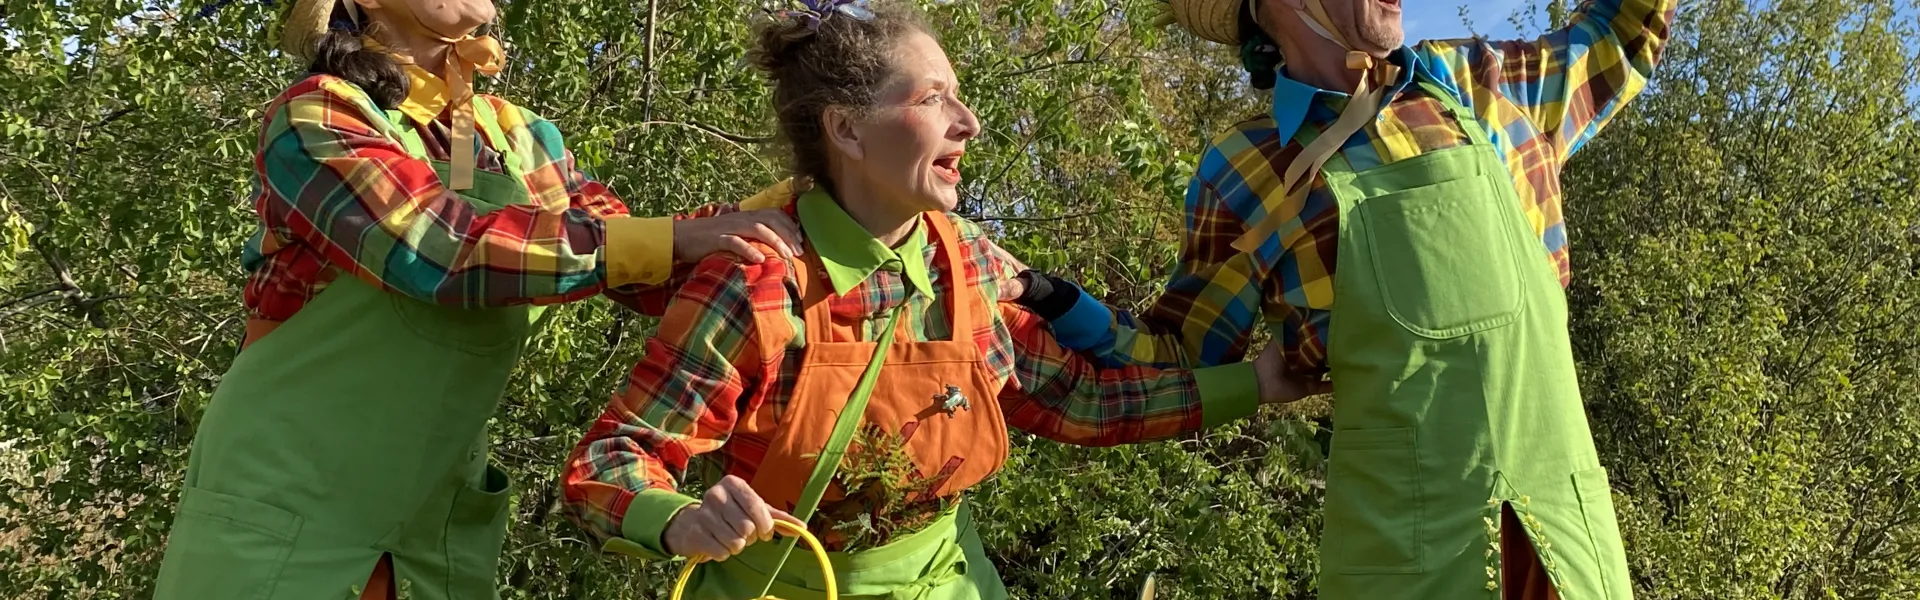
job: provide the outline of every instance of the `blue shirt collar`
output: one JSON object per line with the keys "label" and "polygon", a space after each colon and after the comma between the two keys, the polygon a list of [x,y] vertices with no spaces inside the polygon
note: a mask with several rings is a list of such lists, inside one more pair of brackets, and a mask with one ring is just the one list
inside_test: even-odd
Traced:
{"label": "blue shirt collar", "polygon": [[[1279,139],[1289,141],[1304,123],[1315,99],[1322,94],[1332,97],[1347,97],[1347,92],[1327,90],[1296,80],[1286,75],[1283,64],[1279,69],[1272,92],[1272,104],[1271,115],[1275,122]],[[1421,55],[1408,46],[1404,46],[1388,56],[1387,60],[1404,67],[1388,98],[1394,97],[1415,81],[1415,75],[1434,79]]]}

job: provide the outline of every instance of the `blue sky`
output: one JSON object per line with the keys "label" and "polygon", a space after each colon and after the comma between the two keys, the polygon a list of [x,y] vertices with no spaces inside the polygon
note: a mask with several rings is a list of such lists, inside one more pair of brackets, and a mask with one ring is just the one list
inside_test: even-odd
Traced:
{"label": "blue sky", "polygon": [[[1403,0],[1404,25],[1409,43],[1425,39],[1465,37],[1473,33],[1483,34],[1495,39],[1530,38],[1537,34],[1539,28],[1531,27],[1523,33],[1509,23],[1509,16],[1528,5],[1528,0]],[[1459,13],[1462,6],[1467,6],[1475,29],[1471,32],[1462,24]],[[1908,5],[1902,12],[1909,18],[1920,17],[1914,13],[1914,6]],[[1544,28],[1545,16],[1543,11],[1532,15]],[[1544,6],[1544,1],[1536,3]]]}
{"label": "blue sky", "polygon": [[[1474,32],[1495,38],[1532,37],[1532,32],[1523,35],[1507,21],[1512,13],[1525,7],[1527,0],[1403,0],[1403,21],[1409,43],[1424,39],[1467,37]],[[1467,6],[1474,29],[1470,32],[1461,22],[1459,11],[1462,6]],[[1544,12],[1537,16],[1544,25]]]}

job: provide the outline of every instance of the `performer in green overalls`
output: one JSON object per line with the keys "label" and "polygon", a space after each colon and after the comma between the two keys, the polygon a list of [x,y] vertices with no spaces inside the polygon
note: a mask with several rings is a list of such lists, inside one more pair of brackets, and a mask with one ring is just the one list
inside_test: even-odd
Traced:
{"label": "performer in green overalls", "polygon": [[1532,42],[1434,41],[1404,47],[1397,0],[1173,0],[1169,16],[1200,37],[1239,47],[1257,86],[1273,89],[1273,110],[1218,137],[1205,152],[1187,198],[1187,230],[1179,262],[1163,296],[1139,317],[1110,310],[1059,278],[1027,272],[1022,302],[1049,319],[1062,343],[1106,362],[1163,366],[1220,364],[1240,360],[1256,327],[1268,326],[1295,373],[1328,373],[1333,383],[1334,424],[1321,548],[1320,598],[1331,600],[1506,598],[1629,599],[1632,592],[1605,471],[1597,458],[1579,395],[1566,322],[1567,258],[1557,177],[1566,160],[1646,85],[1667,35],[1675,0],[1588,0],[1572,15],[1570,25]]}
{"label": "performer in green overalls", "polygon": [[[509,482],[489,461],[485,428],[543,305],[605,294],[632,306],[660,312],[672,290],[658,288],[672,270],[717,250],[732,250],[753,261],[765,257],[745,243],[754,239],[790,257],[798,246],[798,228],[781,211],[708,207],[697,214],[730,213],[709,218],[630,218],[620,200],[578,170],[554,124],[496,97],[472,94],[468,77],[500,68],[499,44],[470,34],[495,14],[488,0],[302,0],[292,5],[283,34],[289,53],[312,61],[311,71],[270,104],[254,166],[261,231],[247,246],[249,335],[201,420],[156,588],[160,600],[413,598],[425,600],[495,598],[495,567],[507,522]],[[772,192],[746,208],[783,206],[790,194]]]}

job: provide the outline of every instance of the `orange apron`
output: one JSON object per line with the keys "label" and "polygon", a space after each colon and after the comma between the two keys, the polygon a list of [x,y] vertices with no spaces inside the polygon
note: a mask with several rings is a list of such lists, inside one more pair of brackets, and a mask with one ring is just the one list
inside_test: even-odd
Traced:
{"label": "orange apron", "polygon": [[[1009,444],[1008,431],[996,399],[1000,386],[983,359],[979,338],[993,333],[984,325],[989,308],[975,289],[951,221],[939,212],[928,212],[920,218],[939,250],[938,277],[948,282],[949,290],[938,297],[949,308],[953,334],[946,340],[916,342],[905,328],[896,327],[864,411],[863,423],[904,439],[919,477],[933,480],[925,499],[955,496],[990,477],[1006,463]],[[807,520],[815,506],[801,506],[802,491],[834,430],[835,418],[847,405],[880,344],[860,339],[854,325],[835,322],[836,309],[851,323],[867,315],[856,315],[863,303],[834,295],[817,258],[810,253],[794,270],[804,316],[805,350],[786,418],[775,419],[774,431],[762,433],[772,442],[750,484],[768,502]],[[784,314],[758,314],[756,323],[762,333],[790,331],[790,319]],[[822,498],[829,502],[843,498],[846,491],[835,483]]]}

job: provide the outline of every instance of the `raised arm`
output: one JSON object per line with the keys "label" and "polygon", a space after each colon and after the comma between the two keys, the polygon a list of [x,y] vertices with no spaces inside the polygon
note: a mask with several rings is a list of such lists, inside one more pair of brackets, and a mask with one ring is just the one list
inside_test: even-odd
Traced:
{"label": "raised arm", "polygon": [[1678,0],[1584,0],[1570,17],[1569,25],[1533,40],[1496,41],[1466,40],[1438,41],[1422,44],[1419,49],[1446,66],[1453,83],[1471,98],[1476,111],[1485,117],[1497,103],[1496,94],[1512,102],[1548,139],[1562,162],[1572,155],[1617,115],[1621,108],[1644,90],[1669,39]]}

